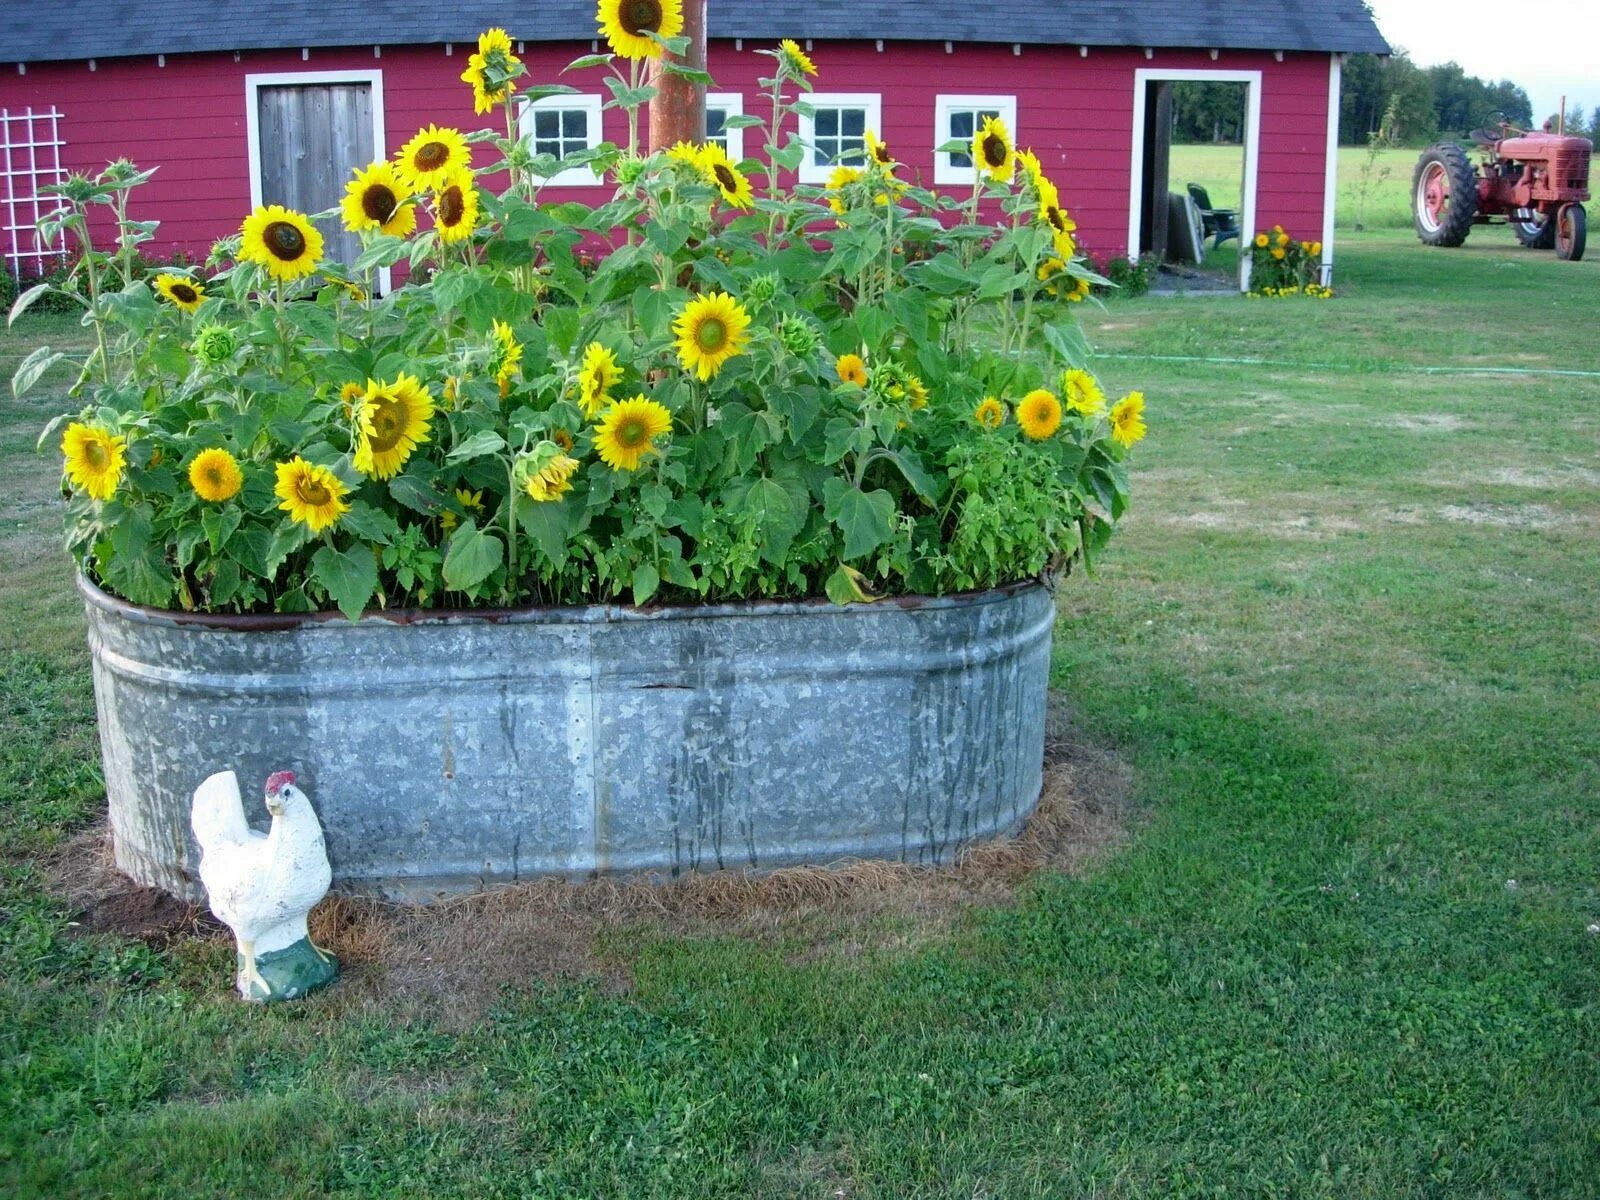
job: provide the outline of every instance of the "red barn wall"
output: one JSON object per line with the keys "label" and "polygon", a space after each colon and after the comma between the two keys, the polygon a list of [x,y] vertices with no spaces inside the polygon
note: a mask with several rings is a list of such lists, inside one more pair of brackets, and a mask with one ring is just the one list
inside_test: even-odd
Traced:
{"label": "red barn wall", "polygon": [[[1323,223],[1329,65],[1327,54],[1285,54],[1281,63],[1269,52],[1158,51],[1148,60],[1142,50],[1025,46],[1019,56],[1008,46],[887,43],[880,53],[871,42],[816,42],[817,90],[882,94],[884,136],[910,177],[932,185],[935,94],[1000,94],[1017,96],[1017,143],[1033,148],[1079,223],[1079,241],[1100,254],[1124,253],[1127,245],[1135,76],[1137,69],[1260,70],[1262,83],[1257,225],[1278,223],[1307,239],[1320,239]],[[470,46],[387,47],[375,58],[372,48],[260,52],[168,55],[164,68],[151,58],[38,64],[0,76],[0,109],[57,107],[62,113],[63,167],[91,173],[118,156],[161,169],[139,194],[136,215],[162,221],[154,251],[203,258],[215,238],[234,232],[250,207],[244,76],[249,73],[349,70],[382,71],[388,148],[392,152],[427,122],[477,128],[469,88],[459,80]],[[743,93],[746,112],[762,115],[767,106],[756,78],[771,72],[772,60],[756,53],[757,43],[717,41],[710,48],[710,67],[719,91]],[[523,56],[535,81],[564,81],[586,91],[603,92],[599,69],[561,77],[559,70],[588,44],[528,44]],[[605,135],[619,144],[627,139],[625,117],[616,110],[605,113]],[[597,189],[548,189],[550,199],[598,199]],[[759,130],[746,134],[747,153],[757,152]]]}

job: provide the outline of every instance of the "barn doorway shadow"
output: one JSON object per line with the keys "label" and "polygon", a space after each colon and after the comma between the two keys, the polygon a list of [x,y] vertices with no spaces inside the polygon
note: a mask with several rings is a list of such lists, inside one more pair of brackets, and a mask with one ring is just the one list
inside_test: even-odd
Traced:
{"label": "barn doorway shadow", "polygon": [[1131,257],[1153,257],[1164,265],[1157,289],[1204,291],[1248,288],[1248,255],[1242,251],[1255,227],[1261,71],[1182,69],[1139,69],[1135,83],[1131,197],[1128,243]]}

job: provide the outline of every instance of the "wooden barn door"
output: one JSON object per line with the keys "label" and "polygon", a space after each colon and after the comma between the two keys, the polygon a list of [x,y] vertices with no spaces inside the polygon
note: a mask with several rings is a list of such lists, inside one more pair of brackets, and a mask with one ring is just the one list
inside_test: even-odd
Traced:
{"label": "wooden barn door", "polygon": [[[338,207],[354,169],[367,166],[375,157],[374,87],[367,81],[258,83],[254,89],[257,168],[259,172],[259,204],[279,204],[310,215]],[[316,222],[325,239],[325,257],[352,266],[361,250],[360,237],[345,230],[337,216]]]}

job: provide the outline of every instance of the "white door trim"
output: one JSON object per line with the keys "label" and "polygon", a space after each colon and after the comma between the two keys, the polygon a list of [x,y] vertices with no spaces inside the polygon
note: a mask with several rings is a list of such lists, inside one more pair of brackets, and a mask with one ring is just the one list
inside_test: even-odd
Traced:
{"label": "white door trim", "polygon": [[1161,81],[1240,82],[1247,84],[1243,194],[1241,207],[1240,268],[1239,289],[1249,291],[1250,257],[1246,252],[1255,229],[1259,152],[1262,70],[1140,68],[1135,71],[1134,102],[1131,145],[1128,254],[1129,261],[1137,261],[1140,229],[1143,215],[1143,140],[1146,110],[1146,88],[1149,83]]}
{"label": "white door trim", "polygon": [[[260,156],[259,106],[258,92],[263,87],[350,83],[365,83],[370,87],[374,155],[376,161],[383,161],[388,156],[386,136],[382,69],[252,73],[245,75],[245,89],[248,159],[252,209],[263,204]],[[391,289],[391,271],[388,267],[378,270],[379,291],[386,293]]]}
{"label": "white door trim", "polygon": [[1324,209],[1320,281],[1325,286],[1331,286],[1333,268],[1339,144],[1338,139],[1340,120],[1343,54],[1330,54],[1330,67],[1328,101],[1328,122],[1326,151]]}

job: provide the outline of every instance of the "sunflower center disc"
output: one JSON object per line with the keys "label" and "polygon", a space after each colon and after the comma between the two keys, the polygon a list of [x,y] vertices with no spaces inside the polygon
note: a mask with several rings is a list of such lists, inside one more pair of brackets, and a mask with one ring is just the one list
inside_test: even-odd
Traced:
{"label": "sunflower center disc", "polygon": [[83,455],[90,465],[98,470],[106,465],[106,454],[104,446],[97,442],[89,442],[84,446]]}
{"label": "sunflower center disc", "polygon": [[730,169],[719,163],[714,166],[714,172],[721,188],[726,192],[733,192],[737,190],[737,182]]}
{"label": "sunflower center disc", "polygon": [[381,223],[387,223],[398,206],[398,200],[392,191],[384,185],[374,185],[367,188],[362,197],[363,211],[368,217]]}
{"label": "sunflower center disc", "polygon": [[625,29],[630,35],[638,36],[642,31],[655,31],[659,29],[662,18],[661,6],[653,0],[633,0],[619,16]]}
{"label": "sunflower center disc", "polygon": [[643,422],[635,419],[623,422],[617,429],[617,441],[628,450],[647,444],[649,438]]}
{"label": "sunflower center disc", "polygon": [[461,190],[458,186],[451,186],[440,195],[438,203],[440,220],[445,226],[452,227],[462,221],[465,208],[464,200]]}
{"label": "sunflower center disc", "polygon": [[1005,160],[1005,148],[996,138],[985,139],[984,148],[984,156],[988,165],[995,168],[1001,167]]}
{"label": "sunflower center disc", "polygon": [[194,303],[199,299],[197,294],[190,286],[179,284],[172,287],[172,296],[181,303]]}
{"label": "sunflower center disc", "polygon": [[429,171],[437,170],[447,162],[449,157],[449,150],[442,142],[430,142],[419,148],[414,157],[415,164],[423,170]]}
{"label": "sunflower center disc", "polygon": [[368,439],[375,450],[384,451],[391,449],[396,443],[404,426],[403,414],[400,410],[400,406],[393,401],[385,399],[378,402],[376,411],[372,417],[372,433]]}
{"label": "sunflower center disc", "polygon": [[714,318],[707,318],[700,323],[695,333],[695,340],[701,350],[711,352],[721,349],[726,340],[726,327],[721,320]]}
{"label": "sunflower center disc", "polygon": [[300,500],[309,507],[321,507],[329,502],[330,494],[327,488],[319,482],[309,479],[302,479],[299,483],[297,489]]}
{"label": "sunflower center disc", "polygon": [[306,250],[306,241],[304,236],[296,226],[287,222],[278,221],[270,224],[265,231],[262,241],[273,255],[284,261],[293,262],[302,257]]}

